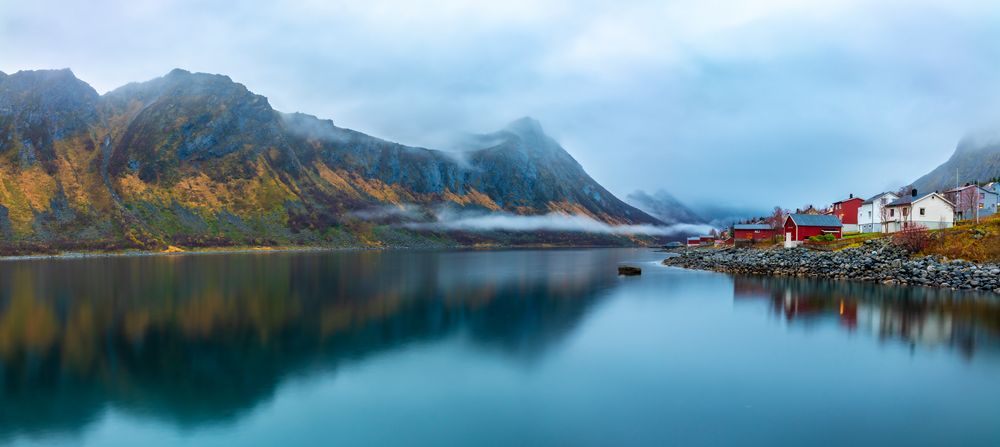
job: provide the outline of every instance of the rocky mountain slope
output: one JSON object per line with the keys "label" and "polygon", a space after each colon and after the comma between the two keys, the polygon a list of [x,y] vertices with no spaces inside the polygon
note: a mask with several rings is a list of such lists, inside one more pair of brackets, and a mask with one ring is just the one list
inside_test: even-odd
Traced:
{"label": "rocky mountain slope", "polygon": [[661,221],[668,224],[700,224],[707,223],[707,220],[702,217],[692,210],[666,191],[660,190],[652,194],[640,190],[630,194],[625,198],[630,204],[642,210],[655,217]]}
{"label": "rocky mountain slope", "polygon": [[148,82],[132,83],[101,96],[67,69],[0,74],[0,246],[104,248],[265,244],[404,245],[421,242],[446,243],[478,243],[485,239],[503,243],[549,242],[544,235],[477,234],[468,235],[409,229],[403,222],[434,222],[440,209],[534,215],[556,212],[583,215],[608,224],[659,224],[657,219],[622,202],[594,181],[558,143],[546,135],[537,121],[526,117],[495,133],[469,138],[467,150],[460,155],[388,142],[305,114],[286,114],[273,110],[265,97],[253,93],[227,77],[176,70]]}
{"label": "rocky mountain slope", "polygon": [[919,191],[943,191],[970,182],[987,181],[996,177],[1000,177],[1000,134],[975,134],[967,137],[960,141],[954,153],[947,161],[930,172],[916,180],[912,185]]}

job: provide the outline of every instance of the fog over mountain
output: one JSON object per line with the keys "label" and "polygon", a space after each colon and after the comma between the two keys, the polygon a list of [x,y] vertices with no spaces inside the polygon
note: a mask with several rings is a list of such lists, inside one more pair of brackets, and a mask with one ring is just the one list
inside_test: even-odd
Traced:
{"label": "fog over mountain", "polygon": [[941,191],[972,182],[984,182],[1000,177],[1000,126],[996,126],[998,130],[975,132],[962,139],[949,159],[938,167],[913,182],[912,186],[920,191]]}
{"label": "fog over mountain", "polygon": [[22,71],[9,75],[0,73],[0,232],[0,249],[43,251],[52,248],[160,248],[171,244],[194,246],[294,244],[348,246],[384,246],[553,243],[596,244],[635,243],[634,236],[669,236],[682,232],[619,200],[588,175],[581,165],[532,118],[519,118],[498,131],[472,138],[475,143],[459,155],[379,139],[306,114],[278,112],[262,97],[226,76],[174,69],[164,76],[123,86],[101,96],[69,70]]}
{"label": "fog over mountain", "polygon": [[851,190],[863,196],[904,184],[948,159],[956,142],[969,131],[1000,121],[1000,57],[1000,3],[993,0],[887,0],[704,0],[599,2],[590,0],[513,0],[497,2],[371,0],[367,1],[222,2],[93,0],[89,2],[5,1],[0,9],[0,70],[10,73],[26,69],[70,67],[102,94],[131,81],[156,78],[176,67],[231,76],[256,92],[265,92],[275,109],[335,119],[336,124],[413,147],[447,148],[455,131],[491,133],[520,116],[531,116],[544,123],[547,134],[560,141],[600,184],[622,197],[630,191],[666,189],[688,204],[763,208],[832,202]]}
{"label": "fog over mountain", "polygon": [[646,212],[660,220],[666,223],[671,224],[685,223],[690,224],[703,224],[708,222],[705,219],[695,213],[669,193],[663,190],[659,190],[652,194],[642,191],[635,191],[627,196],[626,201],[632,205]]}

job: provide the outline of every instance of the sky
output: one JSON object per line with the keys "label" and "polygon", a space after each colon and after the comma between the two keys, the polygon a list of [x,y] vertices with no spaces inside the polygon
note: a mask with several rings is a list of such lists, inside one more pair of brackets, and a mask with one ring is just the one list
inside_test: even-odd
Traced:
{"label": "sky", "polygon": [[656,0],[652,1],[522,0],[471,2],[454,0],[278,1],[114,1],[0,0],[0,70],[9,73],[24,69],[67,68],[102,93],[130,82],[156,78],[175,68],[225,74],[263,96],[278,110],[313,114],[347,127],[406,144],[446,149],[458,132],[490,132],[521,116],[533,116],[603,185],[621,198],[635,190],[665,190],[693,205],[796,208],[807,203],[823,205],[851,194],[867,196],[906,184],[945,161],[963,135],[1000,125],[1000,2],[948,0]]}

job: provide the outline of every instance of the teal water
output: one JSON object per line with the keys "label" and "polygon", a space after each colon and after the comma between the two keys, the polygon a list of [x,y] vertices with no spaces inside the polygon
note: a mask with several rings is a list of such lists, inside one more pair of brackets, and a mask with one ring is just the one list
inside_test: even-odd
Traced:
{"label": "teal water", "polygon": [[[664,254],[642,249],[282,253],[0,262],[0,444],[133,446],[190,445],[247,446],[264,445],[1000,445],[1000,309],[994,299],[922,289],[838,282],[734,277],[658,266]],[[625,262],[644,267],[642,277],[617,277],[615,267]]]}

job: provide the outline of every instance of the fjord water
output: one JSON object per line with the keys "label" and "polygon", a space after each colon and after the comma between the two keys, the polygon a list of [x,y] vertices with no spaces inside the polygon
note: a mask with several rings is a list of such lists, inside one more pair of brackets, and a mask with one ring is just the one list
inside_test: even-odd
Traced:
{"label": "fjord water", "polygon": [[[43,260],[0,262],[0,444],[30,445],[624,445],[999,445],[1000,436],[1000,308],[992,298],[869,284],[732,276],[658,266],[665,254],[641,249],[321,252]],[[640,277],[617,277],[620,262],[644,267]]]}

